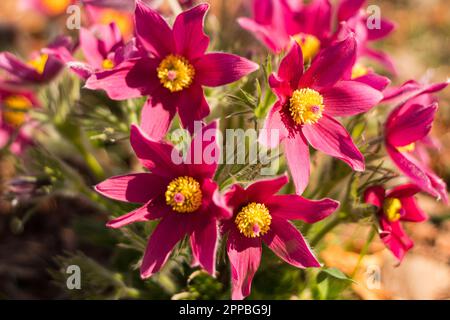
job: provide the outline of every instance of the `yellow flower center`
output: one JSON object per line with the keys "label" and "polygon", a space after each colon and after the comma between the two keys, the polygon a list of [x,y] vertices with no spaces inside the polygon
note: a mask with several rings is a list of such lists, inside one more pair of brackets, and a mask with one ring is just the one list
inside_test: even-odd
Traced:
{"label": "yellow flower center", "polygon": [[43,74],[46,65],[49,57],[47,54],[41,54],[35,58],[29,61],[28,60],[28,65],[32,67],[34,69],[40,74]]}
{"label": "yellow flower center", "polygon": [[108,70],[109,70],[113,69],[115,65],[113,61],[110,59],[105,59],[104,61],[103,59],[102,65],[103,69]]}
{"label": "yellow flower center", "polygon": [[179,177],[170,182],[165,193],[166,203],[171,206],[174,211],[182,213],[190,213],[195,211],[201,206],[202,202],[202,194],[201,187],[198,181],[191,177],[183,176],[184,177]]}
{"label": "yellow flower center", "polygon": [[383,205],[383,210],[385,215],[388,219],[389,221],[394,222],[400,219],[401,217],[402,206],[400,200],[396,198],[386,198]]}
{"label": "yellow flower center", "polygon": [[352,69],[352,73],[351,78],[354,79],[364,76],[367,74],[368,74],[369,70],[368,68],[361,64],[357,63],[357,65],[356,63]]}
{"label": "yellow flower center", "polygon": [[398,147],[397,146],[397,150],[400,152],[413,152],[415,149],[415,144],[414,142],[412,143],[404,146]]}
{"label": "yellow flower center", "polygon": [[157,75],[160,80],[161,84],[166,88],[172,92],[177,92],[187,88],[192,84],[195,73],[195,68],[191,65],[187,59],[181,56],[171,54],[164,58],[157,69]]}
{"label": "yellow flower center", "polygon": [[26,112],[33,106],[30,100],[23,96],[17,95],[13,95],[4,99],[3,103],[5,108],[3,111],[3,118],[5,122],[14,127],[19,127],[25,122],[26,118]]}
{"label": "yellow flower center", "polygon": [[308,34],[298,34],[292,37],[295,39],[295,40],[300,46],[302,50],[304,62],[306,62],[310,61],[316,56],[320,49],[321,43],[320,45],[320,40],[316,37],[312,35]]}
{"label": "yellow flower center", "polygon": [[322,113],[324,109],[323,99],[322,95],[318,92],[312,89],[306,88],[295,90],[290,100],[290,106],[289,108],[291,116],[295,123],[300,125],[309,124],[314,124],[318,122],[322,116]]}
{"label": "yellow flower center", "polygon": [[112,9],[103,9],[100,16],[99,21],[100,24],[108,25],[113,22],[117,25],[123,36],[126,37],[132,34],[133,30],[133,22],[129,14]]}
{"label": "yellow flower center", "polygon": [[235,223],[241,234],[247,237],[252,238],[258,237],[263,235],[267,233],[270,229],[271,221],[272,219],[268,209],[264,204],[252,202],[243,208],[238,214],[235,219]]}
{"label": "yellow flower center", "polygon": [[59,15],[66,12],[67,7],[71,4],[71,0],[41,0],[41,4],[47,13],[51,15]]}

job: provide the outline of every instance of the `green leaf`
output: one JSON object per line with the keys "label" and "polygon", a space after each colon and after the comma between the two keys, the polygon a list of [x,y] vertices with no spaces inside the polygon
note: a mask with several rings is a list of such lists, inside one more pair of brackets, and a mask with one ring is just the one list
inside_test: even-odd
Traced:
{"label": "green leaf", "polygon": [[329,269],[324,269],[319,272],[316,279],[317,283],[319,283],[323,282],[326,278],[331,277],[339,280],[348,281],[354,282],[351,278],[347,277],[343,272],[336,268],[327,268]]}

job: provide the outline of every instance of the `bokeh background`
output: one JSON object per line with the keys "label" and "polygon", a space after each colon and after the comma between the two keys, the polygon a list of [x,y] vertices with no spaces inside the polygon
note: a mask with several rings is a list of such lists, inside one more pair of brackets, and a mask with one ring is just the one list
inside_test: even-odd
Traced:
{"label": "bokeh background", "polygon": [[[113,260],[116,266],[129,261],[115,252],[115,242],[104,225],[108,217],[82,197],[61,192],[48,197],[42,197],[37,204],[17,207],[12,200],[0,195],[0,298],[23,299],[65,298],[69,295],[62,289],[56,274],[59,265],[56,257],[71,253],[78,253],[78,257],[85,257],[83,264],[102,272],[112,288],[102,288],[102,294],[94,297],[101,298],[115,298],[117,289],[128,290],[122,279],[107,269]],[[321,251],[321,259],[329,266],[335,266],[349,275],[360,265],[354,279],[359,279],[358,284],[353,284],[340,298],[363,299],[450,299],[450,208],[443,205],[426,196],[420,196],[420,205],[433,217],[429,222],[407,226],[416,245],[399,267],[379,241],[374,241],[368,249],[368,254],[358,263],[359,253],[365,242],[368,228],[362,225],[347,225],[339,227],[326,238],[325,250]],[[397,29],[392,36],[378,45],[392,56],[399,70],[393,83],[398,84],[410,79],[438,82],[446,79],[450,73],[450,2],[446,0],[378,0],[369,2],[380,6],[382,15],[397,23]],[[64,28],[64,20],[50,24],[47,18],[36,12],[18,10],[18,0],[1,0],[0,5],[0,49],[22,54],[44,46],[47,39]],[[250,54],[255,50],[263,50],[250,34],[239,28],[235,17],[249,14],[246,0],[214,0],[208,21],[214,47],[226,50]],[[440,109],[432,131],[442,144],[442,150],[433,155],[434,170],[450,185],[450,89],[440,93]],[[10,157],[0,157],[0,194],[6,194],[9,180],[16,175],[16,162]],[[143,298],[169,298],[168,293],[154,287],[154,295]],[[367,285],[373,271],[377,275],[379,270],[379,281]],[[298,296],[286,297],[280,293],[280,298],[310,298]],[[282,291],[281,287],[267,290]],[[159,281],[165,281],[162,274]],[[169,9],[163,5],[163,11]],[[128,297],[133,297],[132,291]]]}

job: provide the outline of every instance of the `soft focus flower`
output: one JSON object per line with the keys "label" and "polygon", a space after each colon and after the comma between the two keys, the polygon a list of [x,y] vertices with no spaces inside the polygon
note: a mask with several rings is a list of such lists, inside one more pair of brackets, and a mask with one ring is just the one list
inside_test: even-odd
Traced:
{"label": "soft focus flower", "polygon": [[[109,8],[122,11],[127,11],[131,12],[135,9],[135,5],[136,1],[134,0],[81,0],[84,5],[103,8]],[[151,1],[146,1],[150,3],[154,2],[156,1],[149,0]]]}
{"label": "soft focus flower", "polygon": [[23,9],[30,10],[35,10],[39,12],[44,15],[52,17],[61,15],[66,13],[67,7],[75,2],[75,0],[21,0],[21,5]]}
{"label": "soft focus flower", "polygon": [[179,15],[176,19],[172,30],[161,16],[157,12],[138,2],[136,12],[136,29],[138,39],[149,55],[122,63],[109,71],[98,73],[88,79],[86,87],[92,89],[104,89],[111,98],[120,100],[133,98],[148,95],[150,96],[142,112],[142,127],[152,138],[159,139],[165,135],[171,122],[177,111],[185,128],[192,129],[194,120],[201,120],[209,114],[209,107],[204,95],[202,86],[218,86],[233,82],[258,69],[258,65],[248,60],[235,55],[223,53],[205,53],[209,43],[209,38],[203,33],[203,22],[204,16],[209,6],[205,4],[200,5]]}
{"label": "soft focus flower", "polygon": [[371,43],[385,38],[395,29],[395,25],[386,19],[380,18],[379,25],[375,25],[370,19],[369,15],[363,7],[367,1],[363,0],[341,0],[337,9],[337,17],[340,24],[337,33],[337,37],[341,33],[346,33],[348,28],[349,29],[354,32],[356,37],[357,42],[358,58],[367,57],[379,62],[387,68],[391,72],[395,74],[395,67],[390,57],[385,53],[374,49],[370,47]]}
{"label": "soft focus flower", "polygon": [[403,257],[413,246],[413,242],[406,234],[400,222],[422,222],[427,220],[427,216],[418,206],[414,197],[416,193],[420,192],[420,188],[412,184],[407,184],[396,187],[391,190],[387,191],[381,186],[374,186],[367,189],[364,196],[365,202],[373,205],[378,208],[378,218],[380,230],[380,238],[399,261],[402,261]]}
{"label": "soft focus flower", "polygon": [[262,180],[254,183],[244,189],[236,183],[225,196],[227,203],[233,211],[233,218],[222,223],[222,233],[228,234],[227,243],[227,252],[231,263],[232,299],[242,299],[250,294],[252,279],[260,264],[263,243],[284,261],[298,268],[319,267],[319,263],[301,234],[288,220],[299,220],[309,223],[314,223],[327,217],[337,209],[339,203],[330,199],[325,199],[317,201],[309,200],[297,195],[275,195],[288,181],[287,176],[283,176],[270,180]]}
{"label": "soft focus flower", "polygon": [[[269,81],[271,86],[279,99],[270,112],[265,123],[265,129],[260,137],[260,142],[269,147],[275,147],[280,141],[283,143],[286,157],[296,188],[297,193],[301,194],[307,186],[309,179],[309,149],[308,144],[319,150],[344,161],[353,169],[357,171],[364,171],[364,157],[354,144],[346,129],[333,117],[345,117],[367,112],[382,99],[382,94],[377,90],[361,82],[349,80],[342,80],[354,64],[356,53],[356,43],[354,38],[350,36],[346,39],[336,43],[321,52],[307,71],[303,72],[303,60],[301,48],[297,43],[293,44],[291,49],[279,66],[278,74],[271,74]],[[272,130],[278,130],[279,140],[274,141]]]}
{"label": "soft focus flower", "polygon": [[109,7],[96,6],[92,5],[86,5],[85,8],[87,15],[89,21],[91,25],[95,25],[99,24],[108,25],[114,22],[118,27],[121,33],[125,39],[129,39],[133,34],[134,30],[133,21],[133,16],[131,11],[125,10],[120,10]]}
{"label": "soft focus flower", "polygon": [[[446,87],[447,83],[436,84],[416,87],[414,83],[409,82],[408,87],[412,90],[406,90],[405,85],[396,90],[398,95],[401,92],[405,94],[409,93],[407,101],[399,106],[389,115],[385,125],[385,143],[388,154],[393,162],[411,181],[419,186],[424,191],[448,203],[448,199],[446,183],[433,172],[429,166],[427,159],[422,148],[417,151],[415,147],[430,143],[428,136],[430,132],[436,111],[438,107],[436,100],[429,94]],[[397,95],[392,91],[388,97],[392,98]]]}
{"label": "soft focus flower", "polygon": [[328,0],[314,0],[308,5],[301,4],[295,7],[288,1],[282,0],[253,0],[253,19],[245,18],[239,18],[238,21],[243,28],[255,34],[255,36],[271,50],[276,53],[280,53],[283,50],[288,49],[291,43],[291,37],[295,39],[302,48],[305,62],[314,58],[321,48],[327,47],[330,41],[331,23],[332,18],[331,5]]}
{"label": "soft focus flower", "polygon": [[11,87],[2,82],[0,85],[0,149],[2,148],[9,147],[10,151],[15,154],[21,154],[26,147],[32,144],[31,133],[32,125],[29,120],[28,111],[32,108],[38,106],[37,100],[33,92]]}
{"label": "soft focus flower", "polygon": [[[189,236],[195,265],[200,265],[213,276],[215,272],[215,262],[217,239],[217,220],[223,218],[229,218],[230,214],[223,204],[219,194],[217,185],[212,179],[216,170],[217,163],[206,164],[205,162],[193,161],[194,153],[202,155],[205,148],[215,142],[215,135],[206,143],[202,138],[205,132],[216,129],[217,124],[213,123],[206,127],[194,137],[187,157],[193,164],[175,164],[172,160],[172,154],[177,151],[170,145],[163,142],[157,142],[148,137],[139,127],[133,125],[131,129],[131,144],[142,165],[152,172],[132,174],[110,178],[95,187],[98,192],[110,198],[121,201],[144,204],[136,210],[109,222],[108,227],[118,228],[134,222],[161,219],[150,237],[141,267],[141,278],[148,278],[159,270],[165,263],[175,245],[186,236]],[[202,150],[196,150],[200,144]]]}
{"label": "soft focus flower", "polygon": [[60,36],[47,47],[38,52],[34,52],[31,57],[27,62],[24,62],[9,52],[4,52],[0,53],[0,69],[7,71],[9,77],[8,81],[20,85],[41,84],[49,82],[55,78],[63,68],[63,62],[53,54],[49,54],[49,52],[69,51],[70,52],[74,49],[70,37]]}

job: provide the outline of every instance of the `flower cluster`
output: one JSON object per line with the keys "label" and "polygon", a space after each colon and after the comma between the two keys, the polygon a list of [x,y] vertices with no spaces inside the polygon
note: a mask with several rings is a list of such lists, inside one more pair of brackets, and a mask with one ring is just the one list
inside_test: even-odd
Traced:
{"label": "flower cluster", "polygon": [[[345,162],[350,176],[358,175],[366,182],[358,200],[372,206],[373,220],[382,241],[400,261],[413,245],[400,222],[423,222],[428,217],[419,207],[414,196],[422,191],[448,204],[447,185],[432,169],[428,150],[437,148],[436,140],[429,134],[439,105],[435,93],[445,88],[449,82],[431,84],[409,81],[398,87],[390,86],[391,80],[368,66],[366,58],[380,62],[390,73],[395,74],[393,62],[385,53],[374,50],[369,44],[390,35],[395,24],[382,19],[378,28],[371,28],[368,15],[363,9],[364,1],[341,0],[335,9],[328,0],[314,0],[305,5],[302,1],[253,0],[253,18],[238,18],[239,25],[256,37],[273,56],[276,68],[265,78],[268,107],[256,143],[268,149],[282,147],[287,170],[279,170],[276,177],[223,184],[218,178],[221,168],[217,162],[203,159],[204,152],[221,153],[221,147],[216,134],[223,122],[216,113],[211,114],[210,90],[245,79],[249,82],[263,72],[253,56],[244,57],[230,53],[209,51],[210,40],[205,31],[205,18],[210,5],[200,4],[178,14],[170,25],[156,7],[138,0],[117,7],[117,1],[84,1],[84,5],[88,8],[89,26],[80,29],[78,43],[63,35],[24,61],[8,52],[0,53],[0,68],[5,71],[0,81],[0,146],[18,155],[33,144],[32,131],[40,130],[38,120],[31,116],[42,104],[36,96],[37,89],[54,81],[65,67],[84,84],[84,91],[114,102],[138,100],[143,102],[139,124],[130,124],[130,144],[144,172],[114,176],[96,185],[94,190],[110,199],[140,205],[135,209],[108,222],[109,228],[121,228],[137,222],[157,222],[149,238],[140,267],[141,278],[150,278],[165,265],[177,244],[189,241],[193,267],[199,266],[215,277],[220,240],[224,241],[230,267],[233,299],[242,299],[249,295],[253,278],[261,262],[263,244],[282,260],[297,268],[322,267],[320,262],[298,228],[299,223],[314,224],[333,214],[340,205],[348,209],[351,205],[328,198],[309,200],[303,196],[315,166],[310,158],[322,153]],[[383,179],[372,180],[366,176],[366,159],[371,145],[349,128],[349,119],[359,121],[374,108],[392,108],[377,139],[391,162],[406,184],[397,184],[388,190]],[[181,164],[173,160],[180,152],[174,142],[167,139],[170,129],[179,125],[188,131],[191,140]],[[54,1],[34,0],[27,3],[50,17],[61,15],[73,1]],[[195,122],[201,122],[200,130],[195,130]]]}

